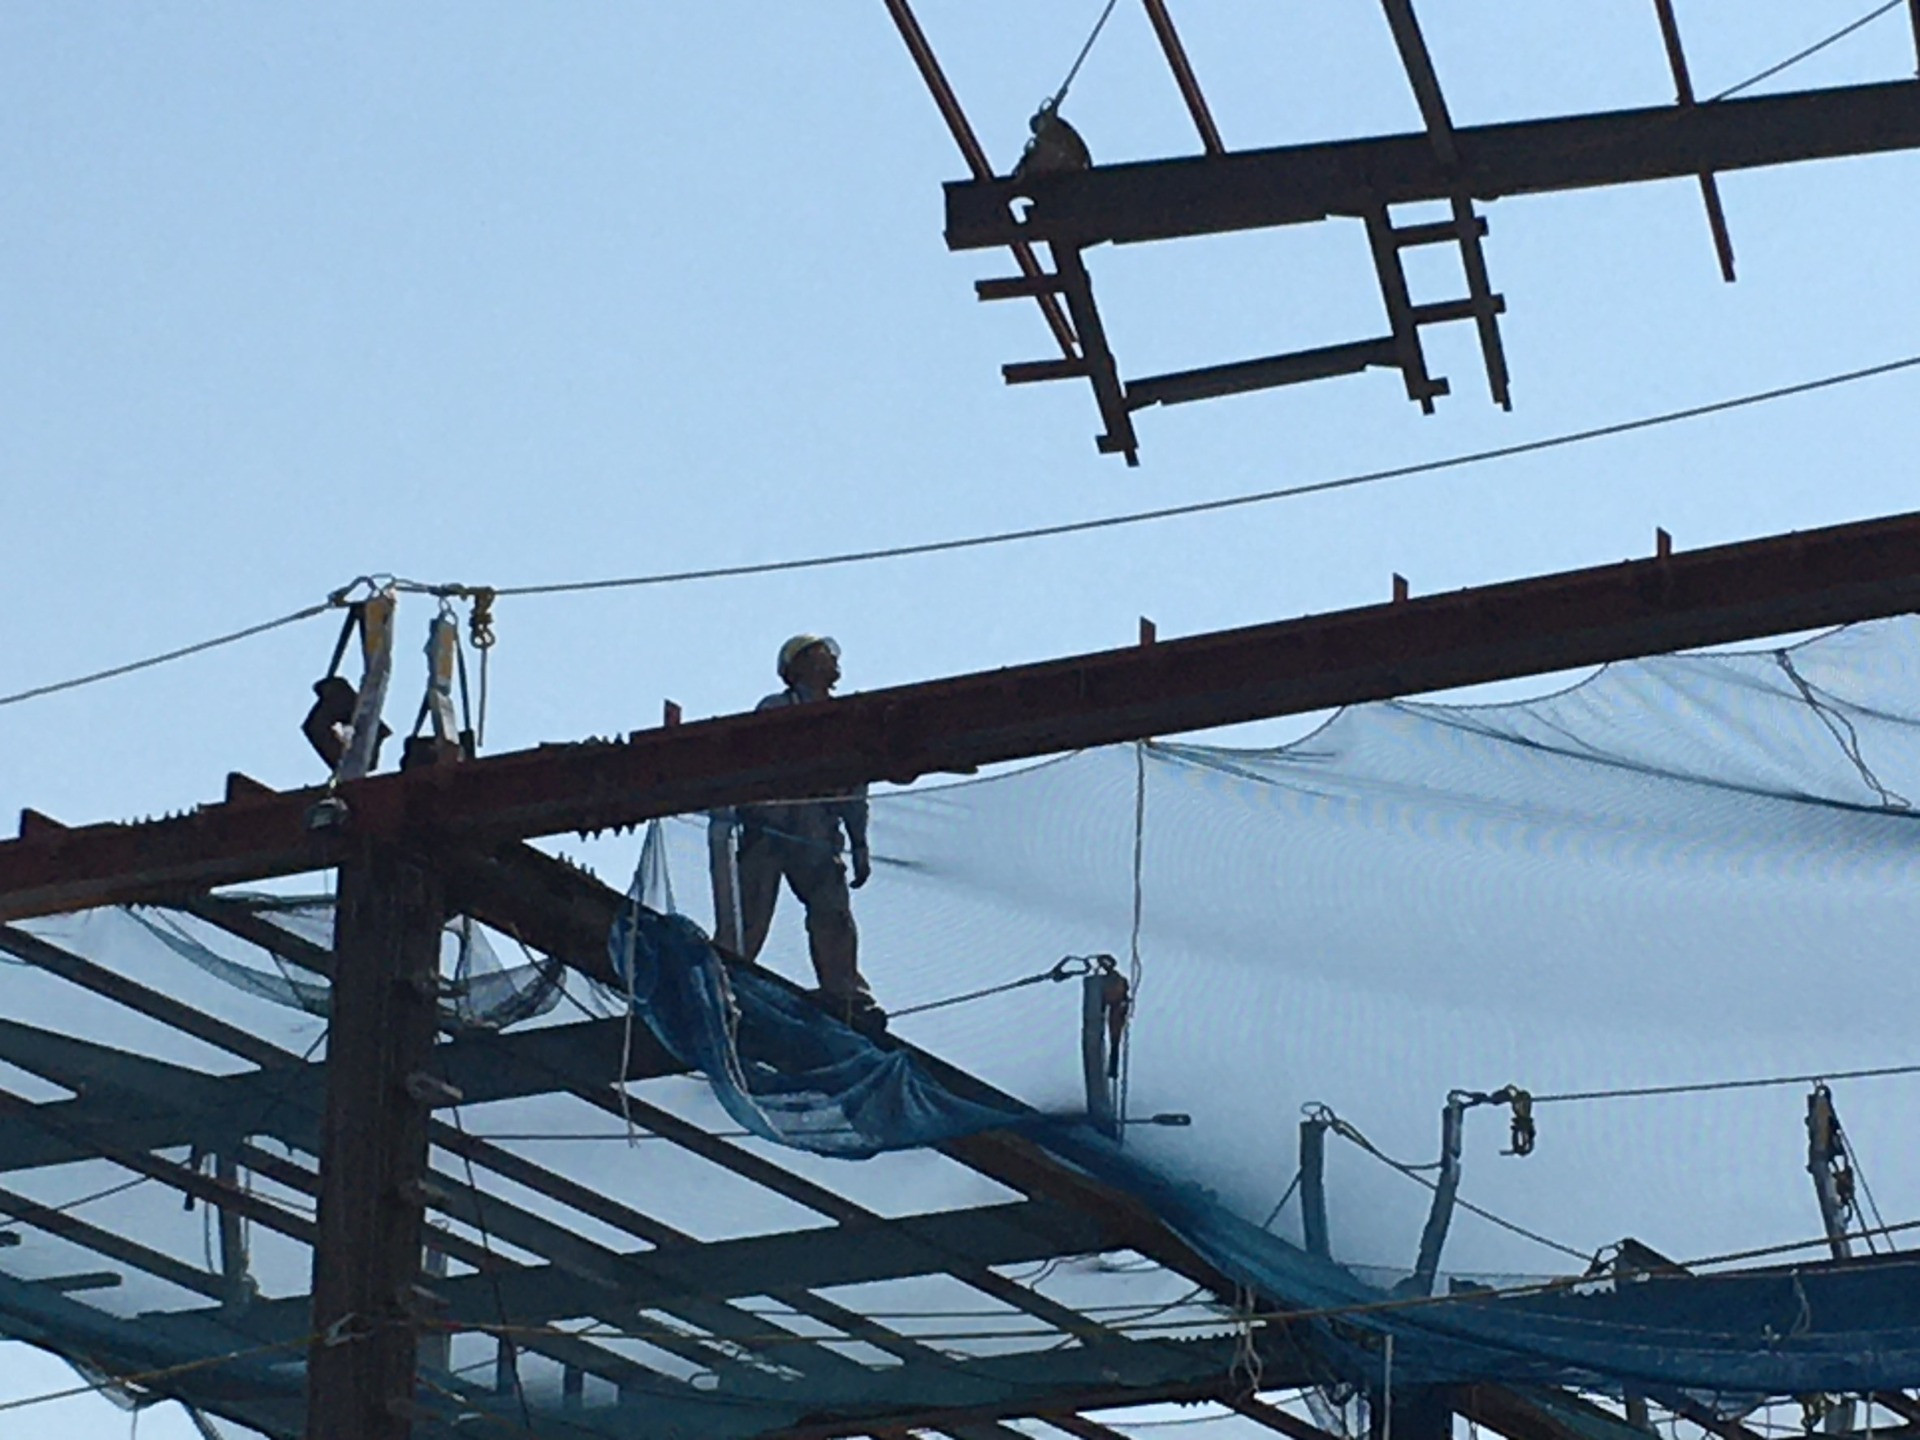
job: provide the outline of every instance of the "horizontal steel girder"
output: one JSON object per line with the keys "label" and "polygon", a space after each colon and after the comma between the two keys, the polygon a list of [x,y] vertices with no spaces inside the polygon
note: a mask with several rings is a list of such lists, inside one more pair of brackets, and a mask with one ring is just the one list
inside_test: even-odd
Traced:
{"label": "horizontal steel girder", "polygon": [[1427,132],[1106,166],[1017,182],[1007,179],[957,181],[946,184],[946,241],[954,251],[1044,240],[1081,246],[1152,241],[1313,222],[1392,204],[1447,199],[1459,193],[1478,199],[1591,188],[1920,147],[1920,81],[1900,81],[1786,94],[1453,129],[1457,162],[1445,164]]}
{"label": "horizontal steel girder", "polygon": [[[1092,746],[1899,614],[1920,607],[1920,514],[1908,514],[953,678],[868,692],[839,700],[634,732],[626,741],[553,745],[440,768],[382,775],[340,786],[354,829],[400,837],[482,841],[611,827],[737,803],[841,792],[863,782],[911,777]],[[339,831],[309,831],[306,818],[322,791],[275,792],[262,788],[169,820],[68,829],[37,821],[25,837],[0,844],[0,919],[24,917],[324,867],[338,861]]]}

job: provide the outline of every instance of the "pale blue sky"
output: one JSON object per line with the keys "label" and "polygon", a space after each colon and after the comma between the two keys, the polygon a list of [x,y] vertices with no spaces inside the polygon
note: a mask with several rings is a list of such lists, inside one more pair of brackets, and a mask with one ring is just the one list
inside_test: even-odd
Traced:
{"label": "pale blue sky", "polygon": [[[1003,388],[998,365],[1048,355],[1051,340],[1030,306],[975,304],[970,285],[1006,260],[944,251],[939,184],[963,169],[880,4],[16,5],[0,29],[0,479],[8,504],[0,587],[0,694],[293,610],[365,570],[500,585],[653,571],[921,540],[1262,489],[1520,440],[1870,364],[1920,349],[1920,278],[1911,260],[1920,160],[1892,155],[1723,178],[1742,280],[1722,285],[1692,183],[1494,203],[1488,249],[1514,380],[1511,416],[1488,403],[1470,326],[1433,333],[1430,353],[1455,392],[1425,419],[1386,373],[1141,415],[1142,467],[1095,456],[1092,402],[1083,384]],[[856,689],[1127,642],[1144,612],[1169,636],[1384,598],[1393,570],[1425,591],[1645,553],[1657,524],[1688,546],[1912,508],[1914,379],[1903,376],[1585,448],[1257,509],[980,552],[792,576],[501,604],[491,748],[639,727],[671,696],[694,716],[745,707],[772,686],[772,652],[795,629],[836,633]],[[333,636],[324,620],[160,671],[0,711],[0,813],[31,805],[73,823],[178,808],[215,796],[229,768],[285,785],[317,778],[296,727]],[[1357,223],[1090,254],[1111,339],[1129,375],[1371,336],[1383,322]],[[1204,2],[1174,9],[1230,147],[1412,128],[1417,118],[1377,6]],[[1651,4],[1452,0],[1424,12],[1458,122],[1664,102],[1671,94]],[[925,0],[920,15],[997,167],[1011,166],[1034,104],[1058,84],[1100,3]],[[1197,149],[1139,6],[1122,4],[1064,107],[1102,161]],[[1680,0],[1698,91],[1710,95],[1861,13],[1865,0]],[[1914,46],[1899,10],[1767,88],[1910,76]],[[411,713],[429,605],[404,606],[396,706]],[[1459,294],[1457,265],[1419,256],[1417,299]],[[0,1398],[44,1387],[50,1367],[1,1358]],[[61,1434],[119,1436],[127,1417],[96,1403]],[[142,1421],[149,1440],[189,1433],[175,1415]]]}

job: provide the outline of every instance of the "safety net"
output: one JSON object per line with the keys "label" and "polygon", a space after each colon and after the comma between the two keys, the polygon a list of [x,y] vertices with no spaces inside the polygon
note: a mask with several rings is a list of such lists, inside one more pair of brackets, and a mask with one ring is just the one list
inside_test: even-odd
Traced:
{"label": "safety net", "polygon": [[[538,1063],[568,1069],[562,1093],[469,1092],[462,1132],[702,1241],[776,1235],[835,1215],[833,1195],[880,1216],[947,1214],[1011,1197],[935,1148],[1008,1131],[1153,1213],[1233,1286],[1233,1296],[1206,1295],[1137,1256],[1057,1258],[1041,1271],[992,1258],[956,1294],[951,1274],[811,1290],[770,1273],[719,1301],[758,1318],[724,1350],[719,1316],[592,1329],[595,1309],[484,1296],[434,1373],[469,1377],[502,1363],[504,1333],[527,1333],[501,1404],[604,1418],[609,1434],[645,1430],[620,1403],[635,1392],[690,1433],[747,1435],[829,1412],[887,1381],[904,1397],[976,1396],[1001,1371],[925,1369],[872,1350],[857,1321],[913,1330],[928,1352],[1001,1364],[1016,1387],[1088,1339],[1043,1305],[983,1299],[1000,1280],[1134,1336],[1243,1339],[1260,1315],[1295,1314],[1322,1389],[1491,1379],[1692,1397],[1791,1395],[1920,1384],[1920,1293],[1902,1245],[1920,1200],[1920,1156],[1907,1141],[1920,1066],[1913,1044],[1920,781],[1920,621],[1902,618],[1750,652],[1662,657],[1613,666],[1551,695],[1492,705],[1391,702],[1347,708],[1292,743],[1257,749],[1156,741],[1082,752],[987,777],[907,787],[871,797],[872,880],[852,894],[862,971],[892,1018],[884,1038],[815,1002],[803,906],[784,893],[756,970],[717,952],[713,817],[686,816],[657,827],[607,950],[627,992],[588,983],[498,934],[455,922],[446,949],[449,1045],[569,1037]],[[0,1256],[0,1307],[12,1332],[166,1311],[202,1328],[154,1331],[183,1353],[300,1334],[305,1251],[262,1232],[246,1280],[281,1330],[263,1331],[219,1293],[215,1224],[144,1184],[110,1161],[13,1141],[0,1209],[51,1205],[171,1260],[114,1289],[49,1291],[90,1242],[28,1221]],[[286,968],[197,913],[141,910],[32,922],[27,931],[312,1060],[324,1033],[325,977]],[[79,1099],[60,1035],[127,1055],[123,1085],[191,1089],[186,1073],[238,1083],[239,1061],[62,980],[30,961],[11,973],[0,1060],[28,1100]],[[483,1274],[474,1245],[525,1260],[538,1229],[449,1203],[442,1259],[453,1282]],[[315,1145],[315,1081],[259,1103],[246,1122],[296,1159]],[[615,1347],[637,1372],[607,1393],[574,1380],[560,1332]],[[231,902],[323,947],[325,897]],[[249,1183],[303,1214],[312,1202],[263,1155],[239,1157]],[[1840,1117],[1827,1139],[1828,1216],[1809,1168],[1815,1102]],[[256,1359],[263,1401],[298,1393],[293,1353]],[[861,1376],[791,1359],[800,1336],[821,1339]],[[440,1135],[435,1168],[470,1183],[459,1135]],[[181,1139],[176,1159],[212,1171],[216,1148]],[[622,1086],[649,1044],[673,1063]],[[1128,982],[1124,1032],[1098,997]],[[555,1219],[546,1201],[507,1186],[514,1206]],[[1859,1263],[1832,1265],[1831,1218]]]}

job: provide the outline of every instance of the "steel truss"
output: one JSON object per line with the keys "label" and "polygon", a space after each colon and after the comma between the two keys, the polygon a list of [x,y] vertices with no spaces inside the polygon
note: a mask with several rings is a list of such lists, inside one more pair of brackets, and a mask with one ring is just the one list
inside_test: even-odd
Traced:
{"label": "steel truss", "polygon": [[[1860,85],[1796,94],[1697,101],[1671,0],[1653,2],[1677,97],[1672,106],[1457,128],[1411,0],[1380,0],[1424,128],[1418,133],[1236,152],[1226,149],[1164,0],[1142,1],[1202,145],[1202,155],[1013,178],[994,175],[906,0],[886,2],[968,163],[971,178],[946,185],[946,241],[952,251],[1011,247],[1022,273],[975,283],[979,300],[1038,299],[1062,349],[1061,358],[1003,365],[1009,385],[1078,377],[1089,380],[1103,426],[1096,448],[1137,464],[1139,444],[1132,415],[1145,409],[1380,369],[1398,370],[1409,398],[1430,414],[1450,383],[1429,371],[1422,334],[1430,325],[1473,322],[1493,402],[1511,409],[1510,379],[1498,323],[1506,299],[1493,289],[1482,244],[1489,226],[1479,207],[1499,198],[1696,176],[1722,277],[1735,279],[1733,246],[1716,179],[1718,172],[1920,147],[1920,82]],[[1124,379],[1096,305],[1085,252],[1103,243],[1133,244],[1331,220],[1360,221],[1373,260],[1388,328],[1381,336],[1158,375]],[[1402,258],[1405,250],[1434,244],[1458,249],[1465,295],[1426,302],[1413,297]],[[1401,223],[1392,209],[1426,202],[1446,206],[1444,218]],[[1048,272],[1034,258],[1043,245],[1053,260]],[[1061,326],[1062,300],[1072,321],[1069,334]],[[1915,44],[1920,47],[1920,10],[1914,11]]]}
{"label": "steel truss", "polygon": [[[1249,1342],[1269,1397],[1326,1379],[1306,1329],[1286,1323],[1283,1297],[1246,1297],[1141,1206],[1002,1131],[951,1142],[943,1152],[1016,1198],[954,1211],[887,1218],[781,1161],[655,1104],[646,1087],[679,1071],[643,1029],[590,1020],[495,1034],[438,1032],[431,945],[448,916],[470,916],[604,983],[616,893],[522,838],[1096,743],[1908,611],[1920,603],[1920,517],[1909,516],[1644,560],[1184,640],[1158,640],[1098,655],[854,697],[824,707],[718,719],[357,781],[338,788],[349,823],[318,833],[307,826],[318,791],[277,792],[236,775],[223,802],[174,820],[72,829],[29,812],[20,839],[0,844],[0,915],[11,919],[136,901],[173,907],[333,987],[331,1061],[313,1061],[24,929],[0,924],[0,950],[63,983],[224,1054],[231,1074],[168,1061],[13,1019],[0,1020],[0,1062],[71,1092],[51,1101],[0,1093],[0,1213],[94,1256],[85,1269],[32,1281],[0,1278],[0,1325],[7,1333],[275,1436],[430,1437],[469,1414],[518,1430],[523,1367],[557,1367],[565,1403],[539,1419],[546,1436],[998,1434],[1024,1416],[1081,1437],[1125,1432],[1112,1410],[1158,1401],[1219,1404],[1296,1440],[1321,1440],[1305,1419],[1245,1390]],[[463,1126],[459,1107],[529,1096],[557,1097],[588,1115],[623,1116],[655,1139],[799,1210],[804,1228],[707,1242],[649,1212],[647,1195],[606,1195]],[[1132,1334],[1008,1275],[1007,1267],[1113,1251],[1140,1257],[1189,1288],[1208,1327],[1186,1339]],[[947,1352],[825,1293],[854,1283],[941,1275],[1061,1346],[955,1361]],[[204,1266],[22,1192],[32,1172],[81,1160],[213,1209],[220,1225]],[[1396,1394],[1391,1428],[1405,1440],[1436,1436],[1460,1413],[1518,1440],[1625,1440],[1630,1422],[1577,1396],[1482,1387]],[[339,865],[341,910],[331,950],[208,888]],[[313,1293],[261,1297],[251,1278],[247,1230],[312,1253]],[[183,1306],[122,1320],[83,1299],[134,1274],[186,1293]],[[448,1335],[493,1347],[487,1375],[450,1367]],[[992,1096],[983,1082],[922,1053],[915,1059],[955,1093]],[[809,1322],[773,1336],[755,1297]],[[790,1418],[796,1376],[820,1404],[801,1424]],[[588,1408],[589,1381],[622,1398]],[[853,1343],[881,1353],[884,1365],[849,1357]],[[1904,1395],[1875,1402],[1910,1419]]]}

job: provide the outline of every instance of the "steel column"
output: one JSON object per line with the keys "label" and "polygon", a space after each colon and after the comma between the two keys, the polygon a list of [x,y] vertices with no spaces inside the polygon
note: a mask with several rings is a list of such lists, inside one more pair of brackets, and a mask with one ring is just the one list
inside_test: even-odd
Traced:
{"label": "steel column", "polygon": [[426,1068],[435,1042],[440,938],[445,915],[440,878],[433,868],[392,846],[368,843],[340,867],[332,1004],[328,1027],[327,1094],[313,1279],[313,1340],[308,1359],[307,1440],[405,1440],[410,1435],[418,1339],[412,1315],[424,1239],[422,1182],[428,1161]]}

